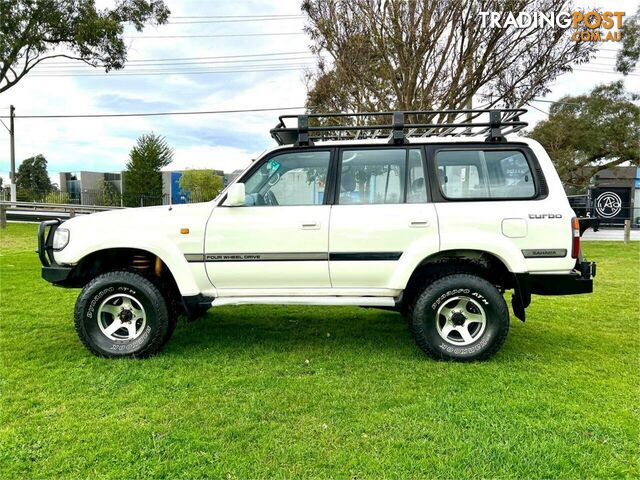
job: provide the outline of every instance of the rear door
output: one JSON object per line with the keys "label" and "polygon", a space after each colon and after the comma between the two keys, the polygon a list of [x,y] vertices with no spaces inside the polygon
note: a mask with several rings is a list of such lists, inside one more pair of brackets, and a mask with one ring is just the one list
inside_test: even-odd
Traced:
{"label": "rear door", "polygon": [[438,227],[434,206],[428,201],[423,148],[418,147],[374,146],[355,148],[343,148],[338,152],[337,181],[329,235],[329,262],[332,287],[337,288],[390,288],[390,280],[403,254],[417,241],[426,238],[438,247]]}

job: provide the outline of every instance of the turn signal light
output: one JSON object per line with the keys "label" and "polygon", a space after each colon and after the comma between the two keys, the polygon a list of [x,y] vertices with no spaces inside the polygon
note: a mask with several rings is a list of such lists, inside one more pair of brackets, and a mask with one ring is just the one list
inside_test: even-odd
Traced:
{"label": "turn signal light", "polygon": [[572,229],[572,258],[578,258],[580,253],[580,227],[578,218],[573,217],[571,221]]}
{"label": "turn signal light", "polygon": [[189,228],[181,228],[180,231],[181,234],[189,234],[190,232]]}

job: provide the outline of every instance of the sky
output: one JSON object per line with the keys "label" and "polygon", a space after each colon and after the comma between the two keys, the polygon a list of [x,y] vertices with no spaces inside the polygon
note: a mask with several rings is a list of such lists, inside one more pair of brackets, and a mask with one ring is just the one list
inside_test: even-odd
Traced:
{"label": "sky", "polygon": [[[304,68],[313,68],[314,61],[309,50],[310,39],[302,32],[304,21],[300,9],[300,0],[265,1],[165,0],[172,13],[169,25],[146,28],[143,33],[126,32],[130,63],[121,73],[134,72],[134,63],[152,59],[169,59],[191,57],[214,57],[206,68],[227,69],[227,73],[201,74],[170,73],[179,67],[165,66],[166,74],[145,76],[110,74],[80,64],[57,60],[41,64],[15,86],[0,95],[0,116],[8,115],[8,105],[13,104],[18,115],[224,110],[293,107],[303,107],[305,100]],[[174,162],[166,169],[213,168],[228,172],[244,167],[266,149],[275,145],[268,133],[281,113],[301,113],[303,109],[290,111],[165,117],[69,119],[16,119],[16,162],[41,153],[47,158],[51,175],[56,182],[56,173],[62,171],[122,171],[125,167],[130,149],[141,134],[151,132],[164,136],[174,150]],[[563,96],[586,93],[598,84],[624,78],[613,71],[616,44],[609,43],[593,62],[599,65],[579,67],[608,71],[612,73],[576,72],[564,74],[553,82],[547,100],[557,100]],[[9,134],[0,127],[0,175],[8,184],[9,156]],[[536,102],[524,119],[532,125],[546,117],[549,104]],[[209,16],[254,16],[292,15],[288,18],[233,21]],[[279,35],[259,36],[196,38],[165,38],[177,35],[225,35],[267,33]],[[614,9],[631,14],[637,10],[640,0],[618,0]],[[577,6],[611,8],[611,1],[589,1],[575,1]],[[640,92],[640,77],[626,77],[627,89]],[[201,66],[184,64],[179,70],[203,71]],[[111,6],[111,0],[97,0],[100,7]],[[288,55],[256,57],[236,57],[243,55],[271,55],[275,53]],[[84,76],[51,76],[73,72]],[[147,64],[136,67],[137,71],[153,68]],[[140,38],[160,35],[164,38]]]}

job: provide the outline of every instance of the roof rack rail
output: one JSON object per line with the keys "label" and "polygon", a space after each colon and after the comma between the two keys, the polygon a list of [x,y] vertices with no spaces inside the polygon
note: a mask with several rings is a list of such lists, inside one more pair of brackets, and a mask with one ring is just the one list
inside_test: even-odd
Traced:
{"label": "roof rack rail", "polygon": [[[412,138],[436,136],[478,136],[485,135],[488,142],[505,142],[505,135],[519,131],[529,124],[520,120],[520,116],[528,111],[522,107],[515,109],[483,109],[437,110],[384,112],[348,113],[312,113],[300,115],[279,115],[279,123],[269,132],[279,145],[311,146],[315,141],[328,140],[344,140],[388,138],[390,143],[397,144],[409,143]],[[289,126],[294,119],[298,122],[295,126]],[[345,124],[339,121],[346,119]]]}

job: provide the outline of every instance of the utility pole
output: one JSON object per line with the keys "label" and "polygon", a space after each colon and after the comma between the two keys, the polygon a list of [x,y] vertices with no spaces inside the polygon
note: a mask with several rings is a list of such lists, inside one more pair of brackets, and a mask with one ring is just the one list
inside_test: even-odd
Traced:
{"label": "utility pole", "polygon": [[15,107],[12,105],[10,105],[10,162],[10,196],[11,202],[16,202],[16,183],[15,160],[15,128],[14,124],[15,112]]}

